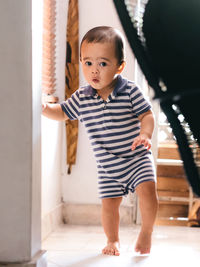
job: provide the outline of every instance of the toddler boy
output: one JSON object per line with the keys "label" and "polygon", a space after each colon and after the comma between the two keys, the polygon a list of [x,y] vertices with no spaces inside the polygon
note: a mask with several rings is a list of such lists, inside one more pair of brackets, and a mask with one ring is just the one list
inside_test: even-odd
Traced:
{"label": "toddler boy", "polygon": [[107,244],[102,251],[103,254],[114,255],[120,255],[119,226],[119,207],[123,197],[129,193],[135,191],[138,195],[142,221],[141,229],[135,247],[135,251],[143,254],[150,253],[152,232],[157,210],[157,198],[154,167],[150,150],[152,133],[154,128],[154,118],[150,105],[134,82],[127,80],[120,75],[125,66],[124,53],[124,43],[123,38],[120,32],[112,27],[102,26],[91,29],[84,37],[81,42],[80,57],[84,76],[89,85],[80,88],[66,101],[60,104],[43,104],[43,110],[42,114],[51,119],[58,120],[73,120],[78,119],[85,125],[97,161],[99,193],[102,203],[102,223],[107,239]]}

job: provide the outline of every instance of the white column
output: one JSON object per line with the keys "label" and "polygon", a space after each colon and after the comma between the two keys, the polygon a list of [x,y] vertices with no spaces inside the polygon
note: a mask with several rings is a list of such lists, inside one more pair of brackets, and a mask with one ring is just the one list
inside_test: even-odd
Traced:
{"label": "white column", "polygon": [[11,264],[15,262],[21,264],[25,262],[30,262],[33,264],[39,262],[45,264],[44,254],[41,250],[41,185],[40,132],[40,102],[41,96],[39,84],[39,76],[34,73],[34,65],[32,69],[32,52],[35,46],[34,41],[32,46],[32,0],[0,0],[0,30],[1,34],[0,43],[0,95],[1,99],[0,110],[0,263],[6,262]]}

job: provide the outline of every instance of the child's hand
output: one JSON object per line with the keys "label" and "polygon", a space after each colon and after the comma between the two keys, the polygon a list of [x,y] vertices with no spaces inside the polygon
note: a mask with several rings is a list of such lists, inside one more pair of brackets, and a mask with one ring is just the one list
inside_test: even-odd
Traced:
{"label": "child's hand", "polygon": [[42,103],[42,113],[45,109],[47,104],[43,102]]}
{"label": "child's hand", "polygon": [[147,150],[149,150],[151,147],[151,141],[147,135],[143,134],[142,134],[138,136],[134,139],[133,145],[132,143],[131,149],[134,150],[137,146],[142,145],[144,145]]}

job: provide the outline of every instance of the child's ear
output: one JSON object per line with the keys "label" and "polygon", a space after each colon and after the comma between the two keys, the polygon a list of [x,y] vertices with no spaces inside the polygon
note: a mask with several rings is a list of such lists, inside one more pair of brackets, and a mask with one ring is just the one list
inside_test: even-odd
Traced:
{"label": "child's ear", "polygon": [[118,69],[117,74],[120,74],[123,70],[126,64],[126,62],[124,60],[121,65],[120,65]]}

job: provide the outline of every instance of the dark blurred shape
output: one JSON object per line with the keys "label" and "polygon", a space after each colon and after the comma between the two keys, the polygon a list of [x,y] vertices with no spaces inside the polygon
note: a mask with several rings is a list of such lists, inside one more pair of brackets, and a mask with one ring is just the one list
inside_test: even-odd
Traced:
{"label": "dark blurred shape", "polygon": [[[195,160],[195,155],[189,139],[190,137],[200,145],[200,124],[198,107],[200,106],[200,14],[200,0],[149,0],[145,8],[143,19],[142,36],[138,36],[138,30],[134,27],[126,5],[124,0],[113,0],[123,27],[130,45],[145,76],[149,84],[154,90],[155,94],[155,98],[159,99],[161,107],[170,123],[177,141],[185,169],[188,180],[191,185],[194,192],[200,196],[200,179],[197,162]],[[186,133],[184,125],[188,124],[191,132],[189,138]],[[185,124],[181,123],[179,119],[180,113],[184,116]]]}

